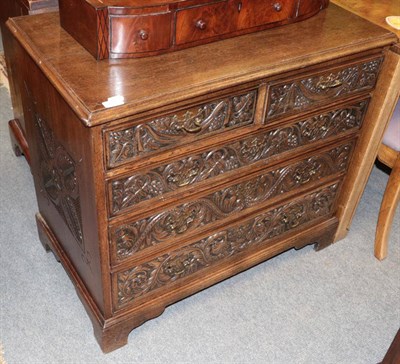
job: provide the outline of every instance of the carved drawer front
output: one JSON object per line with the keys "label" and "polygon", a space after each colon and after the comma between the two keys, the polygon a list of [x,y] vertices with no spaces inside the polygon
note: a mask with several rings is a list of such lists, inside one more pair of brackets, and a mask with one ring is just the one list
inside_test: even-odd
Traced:
{"label": "carved drawer front", "polygon": [[236,213],[243,211],[251,207],[267,203],[273,198],[306,186],[316,181],[344,172],[347,168],[353,149],[352,141],[332,149],[289,165],[284,166],[270,170],[248,180],[212,193],[198,200],[183,204],[144,219],[110,228],[110,235],[112,262],[118,263],[148,248],[162,243],[173,242],[211,223],[225,219]]}
{"label": "carved drawer front", "polygon": [[166,13],[162,14],[137,15],[125,16],[110,16],[110,23],[111,29],[110,46],[111,52],[120,54],[124,53],[147,52],[160,50],[169,48],[171,43],[171,27],[172,13]]}
{"label": "carved drawer front", "polygon": [[157,290],[198,272],[204,270],[203,274],[207,274],[207,268],[212,267],[250,248],[266,246],[272,239],[299,228],[317,219],[328,218],[334,212],[336,196],[339,189],[339,183],[335,183],[326,187],[263,213],[190,244],[169,252],[147,262],[113,274],[113,284],[114,308],[118,309],[130,303],[135,304],[137,300],[151,293],[157,294]]}
{"label": "carved drawer front", "polygon": [[289,115],[295,112],[302,112],[307,110],[359,92],[372,90],[375,86],[383,59],[383,56],[375,59],[361,62],[357,64],[345,66],[305,77],[270,85],[268,96],[268,102],[266,118],[268,120],[284,116]]}
{"label": "carved drawer front", "polygon": [[254,163],[267,160],[276,155],[297,149],[317,141],[334,137],[349,131],[357,130],[362,123],[368,104],[368,100],[362,100],[333,110],[320,113],[294,123],[257,134],[221,147],[212,149],[200,154],[192,155],[180,160],[166,164],[148,171],[113,180],[109,184],[109,198],[110,214],[115,215],[125,212],[149,200],[163,197],[164,195]]}
{"label": "carved drawer front", "polygon": [[183,143],[187,143],[201,136],[213,133],[226,131],[236,127],[252,124],[254,120],[257,97],[257,90],[252,90],[245,93],[220,99],[203,104],[168,115],[151,120],[145,123],[118,130],[106,132],[105,140],[108,157],[108,166],[113,167],[130,161],[138,157],[145,156]]}
{"label": "carved drawer front", "polygon": [[295,9],[295,2],[288,0],[228,0],[212,4],[204,5],[178,11],[176,23],[176,44],[179,45],[189,43],[230,33],[240,30],[254,27],[270,23],[274,23],[289,19],[294,15]]}

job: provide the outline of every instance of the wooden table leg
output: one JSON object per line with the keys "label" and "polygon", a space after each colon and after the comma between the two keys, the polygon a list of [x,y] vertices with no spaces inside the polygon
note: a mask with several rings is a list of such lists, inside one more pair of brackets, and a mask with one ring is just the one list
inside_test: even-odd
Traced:
{"label": "wooden table leg", "polygon": [[382,201],[377,224],[375,244],[374,252],[377,259],[382,260],[387,257],[388,244],[392,223],[400,197],[400,152],[390,174],[389,178]]}

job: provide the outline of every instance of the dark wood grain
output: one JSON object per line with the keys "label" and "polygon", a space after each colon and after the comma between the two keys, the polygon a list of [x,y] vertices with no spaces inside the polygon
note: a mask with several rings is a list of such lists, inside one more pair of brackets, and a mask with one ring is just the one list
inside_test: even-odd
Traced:
{"label": "dark wood grain", "polygon": [[171,25],[172,13],[166,13],[164,14],[158,14],[143,16],[119,17],[115,16],[111,18],[112,36],[110,46],[110,52],[117,54],[122,53],[128,53],[156,51],[169,48],[171,40]]}
{"label": "dark wood grain", "polygon": [[99,36],[98,31],[98,14],[94,8],[84,1],[80,3],[79,11],[76,11],[77,4],[75,0],[64,0],[59,2],[59,10],[64,15],[60,17],[61,26],[68,29],[69,33],[92,54],[99,54],[98,40]]}

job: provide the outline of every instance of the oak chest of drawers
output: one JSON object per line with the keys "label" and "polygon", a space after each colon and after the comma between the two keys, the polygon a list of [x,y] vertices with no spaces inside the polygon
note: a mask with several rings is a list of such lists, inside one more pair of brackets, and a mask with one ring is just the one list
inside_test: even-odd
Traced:
{"label": "oak chest of drawers", "polygon": [[[56,13],[11,20],[7,25],[14,36],[7,41],[15,61],[10,72],[22,72],[19,84],[39,209],[37,220],[41,241],[55,253],[72,279],[93,323],[95,334],[103,350],[107,352],[124,345],[131,329],[160,314],[166,306],[288,249],[314,243],[321,249],[345,235],[368,175],[385,126],[379,122],[379,115],[392,95],[392,85],[399,81],[398,58],[389,48],[397,40],[393,35],[335,6],[303,22],[151,58],[98,62],[61,28]],[[102,103],[114,96],[124,97],[119,105],[111,107]],[[43,32],[53,36],[42,39]]]}

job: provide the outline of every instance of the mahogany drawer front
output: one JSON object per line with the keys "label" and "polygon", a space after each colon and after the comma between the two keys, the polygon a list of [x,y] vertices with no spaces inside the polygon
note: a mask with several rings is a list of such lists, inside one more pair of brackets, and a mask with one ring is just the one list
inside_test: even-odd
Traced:
{"label": "mahogany drawer front", "polygon": [[128,304],[134,304],[143,297],[148,296],[152,293],[159,294],[159,290],[164,287],[169,286],[175,282],[201,271],[206,275],[206,268],[219,264],[251,248],[262,247],[267,245],[275,237],[283,237],[290,232],[314,221],[330,217],[335,208],[335,202],[340,183],[336,182],[314,192],[302,196],[292,201],[270,209],[256,216],[224,229],[195,242],[168,252],[137,266],[113,274],[113,301],[115,310],[122,308]]}
{"label": "mahogany drawer front", "polygon": [[344,66],[321,72],[305,77],[288,80],[282,82],[271,84],[268,93],[266,121],[285,116],[297,112],[303,112],[315,107],[329,103],[335,100],[361,92],[373,90],[377,80],[383,59],[383,56],[375,59],[363,61],[355,64]]}
{"label": "mahogany drawer front", "polygon": [[162,14],[137,15],[125,16],[110,16],[110,23],[111,34],[110,39],[110,52],[119,54],[124,53],[147,52],[160,50],[169,48],[171,43],[171,25],[172,13],[166,13]]}
{"label": "mahogany drawer front", "polygon": [[254,124],[258,90],[251,90],[241,94],[233,95],[186,109],[139,124],[121,129],[108,131],[105,134],[105,145],[107,153],[107,166],[111,168],[131,161],[139,157],[150,155],[159,151],[170,149],[182,144],[191,142],[199,137],[228,131],[238,127]]}
{"label": "mahogany drawer front", "polygon": [[269,0],[228,0],[212,4],[208,4],[178,11],[176,17],[176,44],[179,45],[198,41],[204,39],[215,37],[244,29],[281,21],[291,18],[295,15],[295,2],[288,0],[281,0],[277,1]]}
{"label": "mahogany drawer front", "polygon": [[219,221],[222,225],[226,219],[253,207],[260,207],[266,204],[270,204],[272,199],[278,197],[282,198],[285,194],[306,187],[311,184],[345,172],[351,157],[354,145],[354,140],[296,162],[273,168],[247,180],[224,188],[194,201],[188,202],[143,219],[110,228],[111,261],[113,265],[121,262],[148,248],[158,246],[162,244],[175,242],[207,225]]}
{"label": "mahogany drawer front", "polygon": [[269,158],[283,153],[292,151],[320,140],[337,137],[346,132],[356,131],[361,125],[368,105],[368,100],[361,100],[330,111],[321,112],[299,121],[267,131],[263,131],[255,135],[237,141],[227,145],[181,159],[144,172],[138,172],[126,177],[114,179],[109,182],[109,215],[114,216],[126,212],[153,199],[164,198],[166,194],[194,185],[198,183],[258,162],[267,162]]}
{"label": "mahogany drawer front", "polygon": [[259,26],[263,24],[279,22],[294,17],[296,9],[296,2],[289,0],[240,0],[236,2],[238,11],[240,7],[237,26],[239,30]]}

